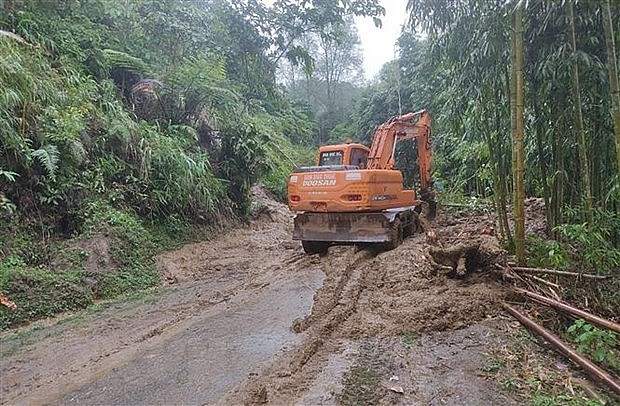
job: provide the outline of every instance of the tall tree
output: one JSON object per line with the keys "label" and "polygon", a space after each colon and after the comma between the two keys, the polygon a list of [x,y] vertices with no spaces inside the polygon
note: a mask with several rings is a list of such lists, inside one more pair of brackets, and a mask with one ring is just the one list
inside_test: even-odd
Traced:
{"label": "tall tree", "polygon": [[620,91],[618,83],[618,79],[617,58],[615,48],[614,32],[613,27],[610,0],[604,0],[602,7],[602,16],[606,42],[607,52],[607,66],[609,74],[609,82],[611,101],[612,106],[611,111],[614,127],[617,171],[620,173]]}
{"label": "tall tree", "polygon": [[304,99],[313,106],[318,132],[317,143],[321,144],[327,141],[331,132],[337,124],[345,121],[353,99],[359,92],[358,87],[362,80],[362,59],[358,34],[353,19],[349,15],[343,23],[335,23],[325,27],[325,31],[319,34],[309,33],[299,38],[294,45],[301,47],[310,52],[310,56],[313,60],[312,69],[308,69],[307,65],[297,65],[285,60],[280,62],[280,69],[287,73],[287,85],[291,93],[296,97]]}
{"label": "tall tree", "polygon": [[348,15],[360,16],[373,18],[377,26],[381,25],[380,17],[385,14],[385,10],[380,4],[379,0],[358,0],[336,1],[314,0],[276,0],[270,8],[255,0],[237,0],[233,4],[262,34],[269,41],[270,49],[269,57],[276,63],[285,58],[296,64],[304,64],[308,67],[312,66],[313,59],[303,47],[299,45],[298,40],[308,33],[321,34],[329,31],[329,27],[344,23]]}
{"label": "tall tree", "polygon": [[336,91],[336,87],[341,81],[346,80],[352,82],[360,81],[362,70],[362,60],[360,48],[360,42],[354,22],[352,18],[348,17],[344,23],[333,24],[329,27],[329,31],[324,32],[319,36],[319,40],[321,55],[316,58],[317,71],[321,80],[324,81],[326,88],[326,104],[328,111],[333,110],[335,106]]}
{"label": "tall tree", "polygon": [[515,33],[514,38],[514,70],[515,94],[514,110],[515,116],[514,123],[514,191],[515,195],[514,200],[515,236],[515,248],[518,265],[525,265],[525,227],[524,204],[525,193],[524,180],[524,99],[523,68],[523,6],[520,1],[515,8],[514,17],[514,29]]}
{"label": "tall tree", "polygon": [[575,22],[573,4],[572,0],[567,1],[568,20],[570,29],[570,42],[572,53],[572,60],[571,64],[572,68],[572,93],[573,109],[575,124],[575,130],[578,144],[579,156],[580,176],[582,192],[584,199],[585,218],[587,222],[592,223],[592,195],[590,179],[590,172],[588,166],[587,148],[583,124],[583,118],[579,76],[579,65],[577,57],[577,50],[575,28]]}

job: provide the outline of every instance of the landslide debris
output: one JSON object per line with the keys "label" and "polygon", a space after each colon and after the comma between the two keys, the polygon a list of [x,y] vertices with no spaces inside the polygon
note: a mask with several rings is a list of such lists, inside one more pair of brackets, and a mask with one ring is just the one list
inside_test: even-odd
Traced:
{"label": "landslide debris", "polygon": [[[285,403],[297,398],[309,388],[320,374],[330,355],[345,350],[348,343],[370,338],[393,337],[407,334],[461,329],[501,313],[499,304],[507,294],[489,267],[496,262],[505,263],[506,253],[499,245],[496,238],[482,232],[494,225],[492,219],[485,215],[466,218],[455,218],[442,212],[433,224],[438,238],[429,241],[425,234],[417,234],[405,240],[401,246],[393,250],[379,253],[359,247],[334,246],[325,257],[315,256],[325,276],[323,286],[315,293],[312,311],[306,318],[296,320],[291,327],[293,331],[304,335],[303,344],[287,353],[267,369],[256,372],[244,387],[236,388],[226,400],[243,399],[246,404],[273,403]],[[466,273],[456,278],[451,268],[445,269],[434,266],[430,252],[450,252],[451,247],[460,245],[470,247],[469,265]]]}

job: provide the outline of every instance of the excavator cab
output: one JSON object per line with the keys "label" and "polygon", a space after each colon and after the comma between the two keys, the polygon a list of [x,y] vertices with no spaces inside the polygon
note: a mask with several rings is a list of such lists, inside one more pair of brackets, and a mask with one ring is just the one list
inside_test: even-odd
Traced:
{"label": "excavator cab", "polygon": [[364,169],[370,152],[369,148],[361,144],[349,143],[344,144],[324,146],[319,149],[316,165],[321,167],[330,166],[357,166],[357,169]]}

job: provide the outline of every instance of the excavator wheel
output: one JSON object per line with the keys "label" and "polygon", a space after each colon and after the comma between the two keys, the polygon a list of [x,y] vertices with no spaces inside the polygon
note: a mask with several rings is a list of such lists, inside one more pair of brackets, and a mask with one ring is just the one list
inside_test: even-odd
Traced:
{"label": "excavator wheel", "polygon": [[322,254],[320,255],[326,254],[329,246],[329,242],[319,241],[310,241],[302,240],[302,246],[305,253],[310,255],[313,254]]}
{"label": "excavator wheel", "polygon": [[390,228],[390,241],[383,244],[384,250],[391,250],[396,248],[402,243],[403,239],[403,229],[401,221],[399,218],[395,218],[393,222],[391,223]]}

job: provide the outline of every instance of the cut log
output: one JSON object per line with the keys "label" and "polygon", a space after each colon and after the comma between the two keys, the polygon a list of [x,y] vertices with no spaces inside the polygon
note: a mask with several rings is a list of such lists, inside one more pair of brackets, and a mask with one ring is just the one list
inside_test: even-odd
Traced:
{"label": "cut log", "polygon": [[582,318],[592,323],[616,332],[620,334],[620,324],[607,320],[595,315],[556,300],[551,299],[529,291],[524,289],[516,288],[515,291],[542,303],[550,306],[554,308],[568,313],[580,318]]}
{"label": "cut log", "polygon": [[4,294],[0,293],[0,304],[7,307],[8,308],[13,310],[17,308],[17,305],[6,296]]}

